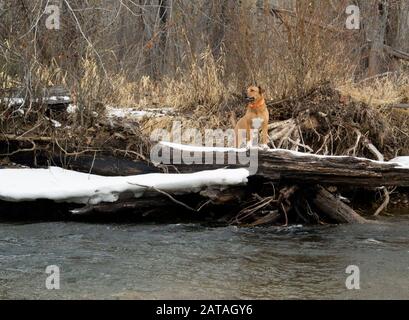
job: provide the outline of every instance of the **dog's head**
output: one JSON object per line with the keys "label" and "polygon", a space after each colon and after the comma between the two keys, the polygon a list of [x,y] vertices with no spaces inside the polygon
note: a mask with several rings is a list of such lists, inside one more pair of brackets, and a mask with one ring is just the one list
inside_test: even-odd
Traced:
{"label": "dog's head", "polygon": [[257,101],[263,97],[264,90],[260,87],[262,86],[251,86],[247,88],[245,95],[245,100],[248,102],[252,102]]}

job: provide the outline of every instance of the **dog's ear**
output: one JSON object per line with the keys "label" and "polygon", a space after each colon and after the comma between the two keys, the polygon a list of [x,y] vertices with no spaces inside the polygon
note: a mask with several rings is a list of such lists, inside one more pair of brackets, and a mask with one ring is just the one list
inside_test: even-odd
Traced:
{"label": "dog's ear", "polygon": [[259,92],[261,94],[262,94],[266,91],[260,86],[258,86]]}

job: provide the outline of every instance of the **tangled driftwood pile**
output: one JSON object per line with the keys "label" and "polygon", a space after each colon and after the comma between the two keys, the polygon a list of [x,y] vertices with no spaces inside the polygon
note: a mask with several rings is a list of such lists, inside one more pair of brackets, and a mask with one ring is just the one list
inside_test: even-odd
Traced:
{"label": "tangled driftwood pile", "polygon": [[[286,100],[269,104],[273,121],[270,125],[271,150],[258,150],[258,169],[255,175],[249,177],[247,185],[227,188],[204,187],[200,192],[185,194],[173,194],[154,189],[144,198],[123,198],[116,202],[85,206],[69,205],[64,212],[69,215],[78,216],[101,215],[115,217],[123,213],[133,216],[155,216],[159,213],[172,217],[183,215],[193,218],[245,225],[284,224],[293,223],[368,222],[361,215],[363,207],[374,201],[377,194],[383,195],[376,208],[366,206],[365,211],[378,213],[386,209],[389,197],[388,187],[409,187],[409,170],[391,162],[383,162],[384,158],[390,159],[402,148],[405,134],[396,134],[397,130],[387,122],[388,119],[367,106],[360,104],[345,104],[335,92],[324,87],[312,92],[301,100]],[[152,163],[149,158],[149,152],[152,142],[140,132],[139,121],[98,117],[82,125],[76,125],[79,115],[70,115],[62,127],[54,127],[49,119],[37,113],[33,124],[30,117],[17,117],[10,114],[1,119],[0,154],[2,163],[14,163],[35,167],[54,165],[78,171],[103,175],[131,175],[156,172],[183,172],[188,173],[225,167],[235,168],[241,165],[217,164],[174,164]],[[219,151],[219,156],[227,159],[231,151]],[[184,145],[166,145],[171,149],[184,149]],[[2,202],[2,207],[12,208],[17,206]],[[237,150],[235,156],[249,151]],[[329,155],[346,155],[340,158]],[[33,202],[25,204],[33,208]]]}

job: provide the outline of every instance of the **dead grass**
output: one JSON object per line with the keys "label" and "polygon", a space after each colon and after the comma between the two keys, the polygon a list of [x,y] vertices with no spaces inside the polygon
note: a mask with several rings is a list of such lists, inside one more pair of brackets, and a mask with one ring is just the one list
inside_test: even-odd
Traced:
{"label": "dead grass", "polygon": [[[245,11],[238,14],[226,32],[226,40],[217,55],[209,46],[199,50],[187,40],[181,45],[186,53],[175,72],[154,79],[145,74],[131,75],[135,81],[130,81],[129,73],[122,72],[104,71],[90,48],[80,61],[78,70],[64,70],[54,61],[46,66],[36,61],[26,61],[25,72],[14,73],[15,65],[4,64],[0,70],[1,88],[23,86],[30,93],[50,85],[65,85],[71,92],[75,103],[79,108],[79,113],[65,121],[70,130],[55,130],[44,116],[42,106],[36,106],[23,115],[11,113],[4,104],[0,105],[1,131],[21,134],[36,127],[31,133],[57,135],[65,141],[69,150],[82,150],[86,148],[103,148],[105,139],[110,137],[100,126],[106,105],[128,108],[174,107],[177,117],[146,118],[136,132],[147,136],[156,128],[170,129],[174,120],[182,121],[183,128],[231,128],[230,118],[231,112],[239,117],[245,112],[245,104],[240,97],[246,86],[253,84],[264,86],[268,100],[275,102],[270,110],[271,120],[283,120],[293,117],[302,122],[305,112],[319,120],[319,126],[312,126],[304,132],[305,141],[316,152],[335,154],[343,154],[355,144],[356,138],[354,129],[358,129],[389,157],[406,151],[409,136],[408,113],[382,108],[392,104],[409,102],[409,77],[407,73],[391,74],[358,82],[351,81],[358,64],[348,34],[322,30],[322,12],[309,6],[297,9],[300,14],[295,17],[282,16],[279,23],[268,14],[261,23],[258,19],[247,20]],[[365,148],[361,143],[356,151],[358,155],[365,155]],[[342,102],[340,95],[350,97],[352,101]],[[260,25],[270,27],[260,31]],[[338,23],[344,24],[342,17]],[[224,46],[230,50],[228,55]],[[143,140],[135,139],[143,144]]]}
{"label": "dead grass", "polygon": [[232,93],[228,90],[232,88],[223,82],[224,74],[224,54],[217,61],[214,57],[210,49],[208,47],[199,57],[197,61],[193,60],[187,71],[180,70],[174,79],[167,78],[163,81],[162,86],[164,88],[163,93],[165,97],[165,104],[177,108],[185,109],[200,106],[212,107],[221,104],[229,99]]}
{"label": "dead grass", "polygon": [[338,90],[345,96],[350,96],[355,102],[362,102],[375,107],[391,105],[409,102],[409,74],[403,73],[397,75],[396,73],[389,73],[382,76],[364,80],[359,82],[354,82],[350,80],[338,86]]}

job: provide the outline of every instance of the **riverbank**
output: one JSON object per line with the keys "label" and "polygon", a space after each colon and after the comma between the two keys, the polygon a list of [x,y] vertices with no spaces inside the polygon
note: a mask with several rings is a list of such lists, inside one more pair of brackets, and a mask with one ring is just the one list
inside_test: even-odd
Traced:
{"label": "riverbank", "polygon": [[[160,130],[174,137],[176,132],[181,133],[191,125],[198,126],[195,133],[203,135],[207,129],[201,117],[194,119],[187,116],[193,109],[153,109],[143,110],[114,108],[98,104],[98,109],[82,122],[82,109],[71,104],[66,113],[58,113],[53,120],[38,113],[28,122],[25,115],[10,113],[10,105],[6,110],[7,117],[1,122],[6,132],[0,136],[1,161],[4,166],[16,164],[37,168],[32,170],[2,170],[4,177],[0,197],[4,201],[31,201],[45,199],[61,202],[81,203],[84,207],[61,206],[64,219],[68,214],[113,216],[120,211],[144,215],[146,211],[154,216],[164,209],[177,213],[189,211],[244,226],[275,224],[365,222],[360,216],[361,198],[357,203],[355,194],[366,194],[366,207],[375,206],[374,216],[387,211],[391,193],[397,186],[404,195],[408,186],[406,149],[407,123],[403,121],[398,129],[394,109],[384,110],[353,99],[347,100],[340,89],[335,89],[329,84],[325,84],[300,97],[268,102],[271,120],[269,125],[270,149],[240,150],[225,148],[199,148],[186,145],[154,141],[152,134]],[[155,149],[167,147],[173,156],[178,152],[196,157],[196,151],[200,151],[202,159],[213,159],[214,153],[225,159],[222,164],[203,162],[201,166],[195,159],[193,164],[177,163],[172,157],[167,160]],[[248,171],[244,178],[217,173],[227,166],[225,173],[245,167]],[[251,161],[246,165],[226,162],[232,152],[238,157]],[[221,109],[216,114],[219,119],[227,120],[232,109]],[[220,129],[228,130],[228,123],[220,122]],[[241,180],[231,184],[230,179]],[[51,165],[72,171],[52,167],[45,169]],[[215,179],[206,178],[210,173]],[[60,126],[54,126],[58,118]],[[245,189],[239,186],[248,183]],[[202,174],[199,180],[193,178]],[[225,218],[219,214],[224,211]]]}

